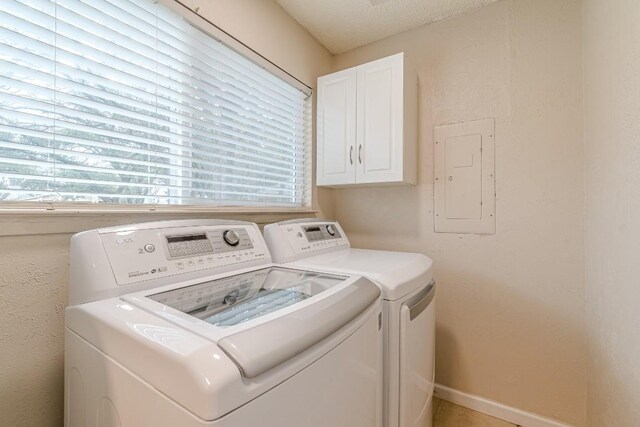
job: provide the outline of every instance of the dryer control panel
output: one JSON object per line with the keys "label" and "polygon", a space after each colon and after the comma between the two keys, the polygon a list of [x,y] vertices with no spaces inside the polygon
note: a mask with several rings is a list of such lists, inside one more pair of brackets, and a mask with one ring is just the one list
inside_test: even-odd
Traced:
{"label": "dryer control panel", "polygon": [[287,221],[265,226],[264,235],[274,261],[279,262],[287,262],[324,252],[348,248],[350,244],[344,232],[338,222],[321,220],[308,220]]}

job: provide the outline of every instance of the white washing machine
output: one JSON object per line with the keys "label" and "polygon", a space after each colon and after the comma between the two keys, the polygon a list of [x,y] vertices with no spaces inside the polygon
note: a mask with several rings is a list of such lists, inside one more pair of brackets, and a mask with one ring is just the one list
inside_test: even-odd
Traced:
{"label": "white washing machine", "polygon": [[334,221],[302,219],[267,225],[264,229],[265,240],[275,261],[291,267],[320,271],[329,271],[342,274],[358,274],[369,278],[381,288],[383,297],[384,337],[384,425],[388,427],[426,427],[432,425],[432,400],[434,387],[435,311],[435,283],[432,276],[432,260],[421,254],[358,249],[351,248],[349,240],[340,225]]}
{"label": "white washing machine", "polygon": [[379,288],[365,277],[347,273],[329,273],[274,265],[258,227],[251,223],[208,220],[158,222],[92,230],[75,235],[71,240],[69,300],[65,322],[65,423],[67,427],[213,426],[217,427],[382,426],[382,307]]}

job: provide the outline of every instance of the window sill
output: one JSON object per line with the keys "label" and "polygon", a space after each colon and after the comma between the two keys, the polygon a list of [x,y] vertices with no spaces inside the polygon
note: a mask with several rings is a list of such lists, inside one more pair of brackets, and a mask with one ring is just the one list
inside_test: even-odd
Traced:
{"label": "window sill", "polygon": [[313,217],[318,211],[308,207],[303,208],[269,207],[209,207],[205,206],[181,207],[166,206],[142,208],[137,207],[107,206],[72,206],[64,207],[38,206],[28,207],[23,204],[16,206],[0,208],[0,236],[18,236],[52,234],[71,234],[86,230],[124,224],[177,219],[195,219],[199,218],[239,220],[253,222],[261,225],[284,220],[306,217]]}

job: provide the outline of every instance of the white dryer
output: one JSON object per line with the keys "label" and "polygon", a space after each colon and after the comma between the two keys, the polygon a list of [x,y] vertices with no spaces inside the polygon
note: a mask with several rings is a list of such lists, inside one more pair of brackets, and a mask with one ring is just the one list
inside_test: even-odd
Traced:
{"label": "white dryer", "polygon": [[272,264],[270,254],[256,224],[242,222],[199,220],[157,222],[92,230],[75,235],[71,240],[69,302],[65,318],[65,427],[97,425],[105,427],[180,426],[249,427],[324,427],[328,426],[363,427],[382,426],[382,307],[379,288],[367,279],[353,274],[309,271]]}
{"label": "white dryer", "polygon": [[421,254],[359,249],[350,248],[350,242],[338,222],[324,220],[300,219],[267,225],[264,229],[265,239],[274,261],[291,267],[320,271],[329,271],[342,274],[358,274],[369,278],[381,288],[383,297],[384,337],[384,425],[388,427],[426,427],[432,425],[432,399],[434,387],[435,311],[435,283],[432,276],[432,260]]}

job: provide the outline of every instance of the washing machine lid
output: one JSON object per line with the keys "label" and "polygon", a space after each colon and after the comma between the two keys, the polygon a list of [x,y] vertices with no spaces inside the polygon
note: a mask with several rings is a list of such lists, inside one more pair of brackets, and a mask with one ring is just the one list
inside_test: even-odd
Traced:
{"label": "washing machine lid", "polygon": [[393,301],[401,298],[419,289],[432,280],[432,260],[424,254],[389,251],[372,250],[348,248],[303,259],[287,264],[298,268],[313,269],[342,273],[362,275],[376,282],[381,288],[383,299]]}
{"label": "washing machine lid", "polygon": [[368,280],[359,276],[309,271],[271,266],[266,268],[244,272],[202,282],[127,295],[123,299],[187,329],[216,343],[237,366],[245,378],[253,378],[283,363],[326,338],[356,318],[377,300],[381,294],[380,289]]}

